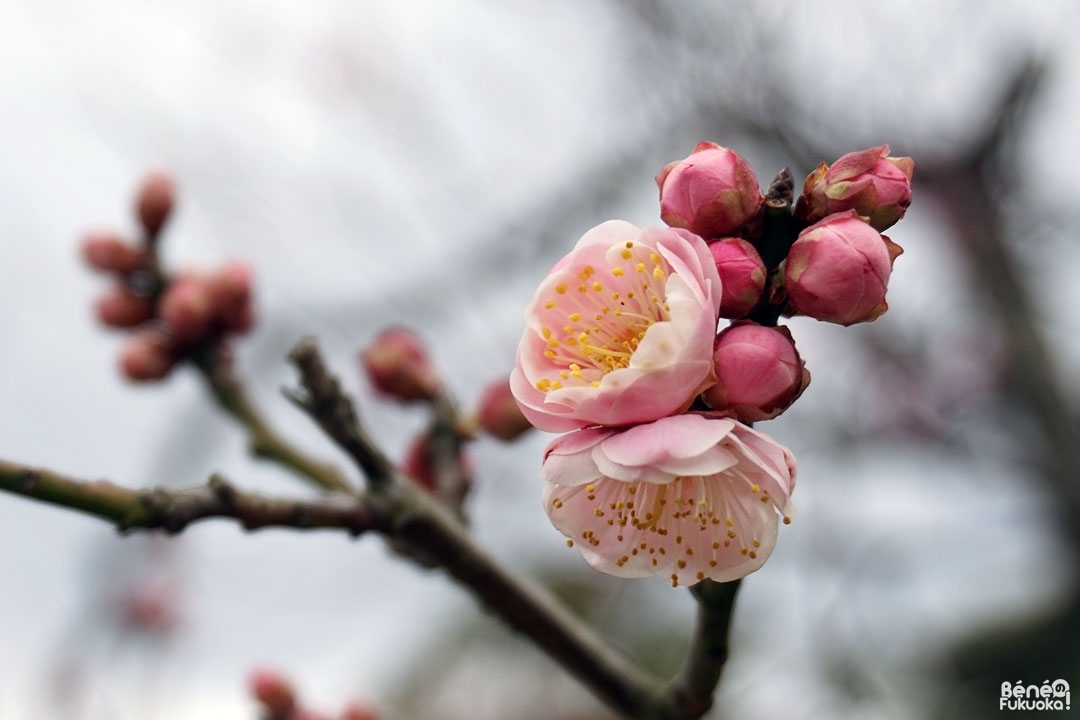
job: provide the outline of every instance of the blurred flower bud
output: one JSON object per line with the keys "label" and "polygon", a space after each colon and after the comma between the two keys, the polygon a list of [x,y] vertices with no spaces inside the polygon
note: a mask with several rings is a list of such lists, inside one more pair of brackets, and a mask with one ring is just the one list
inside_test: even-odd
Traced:
{"label": "blurred flower bud", "polygon": [[491,382],[485,389],[479,401],[476,416],[477,425],[487,433],[495,438],[505,442],[513,441],[533,427],[522,413],[510,390],[509,378]]}
{"label": "blurred flower bud", "polygon": [[710,243],[709,249],[715,262],[721,281],[722,295],[720,305],[720,317],[734,319],[745,317],[756,308],[760,301],[766,280],[766,273],[763,261],[754,247],[747,241],[737,238],[729,238]]}
{"label": "blurred flower bud", "polygon": [[295,709],[296,701],[295,692],[290,682],[281,674],[273,670],[262,668],[252,672],[249,679],[249,686],[252,696],[267,710],[274,715],[286,717],[291,715]]}
{"label": "blurred flower bud", "polygon": [[159,317],[173,331],[180,342],[187,345],[195,344],[205,339],[210,332],[215,318],[215,308],[207,281],[202,277],[195,275],[188,275],[173,281],[166,289],[159,306]]}
{"label": "blurred flower bud", "polygon": [[167,376],[175,362],[169,338],[157,329],[145,329],[131,335],[121,350],[120,361],[122,374],[128,379],[141,382],[159,380]]}
{"label": "blurred flower bud", "polygon": [[767,327],[749,322],[738,322],[718,334],[714,346],[714,355],[717,383],[703,393],[704,398],[714,410],[731,411],[740,420],[754,422],[774,418],[790,406],[801,394],[811,379],[796,350],[792,337],[786,327]]}
{"label": "blurred flower bud", "polygon": [[360,362],[371,384],[378,392],[403,402],[418,401],[431,401],[441,393],[441,382],[420,339],[412,332],[402,328],[393,327],[381,331],[360,354]]}
{"label": "blurred flower bud", "polygon": [[95,308],[99,321],[108,326],[122,328],[129,328],[138,326],[153,317],[153,302],[148,298],[134,293],[124,288],[117,288],[99,297],[96,303]]}
{"label": "blurred flower bud", "polygon": [[882,146],[844,155],[830,167],[823,163],[807,177],[803,192],[796,204],[796,214],[809,223],[815,223],[829,215],[853,209],[879,232],[890,227],[903,217],[911,201],[911,181],[915,163],[908,157],[888,157],[888,145]]}
{"label": "blurred flower bud", "polygon": [[403,471],[420,486],[429,492],[436,490],[436,480],[431,462],[429,436],[425,432],[413,438],[406,450],[402,465]]}
{"label": "blurred flower bud", "polygon": [[756,216],[762,207],[764,199],[757,180],[748,163],[736,153],[713,143],[701,142],[686,159],[669,164],[655,177],[660,191],[661,219],[671,227],[684,228],[706,239],[733,235]]}
{"label": "blurred flower bud", "polygon": [[94,233],[85,237],[82,242],[82,252],[87,263],[95,269],[102,271],[128,275],[142,268],[146,260],[146,254],[144,249],[132,246],[117,235],[108,233]]}
{"label": "blurred flower bud", "polygon": [[365,703],[358,701],[352,701],[346,706],[341,715],[341,720],[377,720],[377,715],[374,709]]}
{"label": "blurred flower bud", "polygon": [[903,251],[859,218],[855,210],[832,215],[802,231],[783,264],[784,286],[789,302],[789,312],[806,315],[816,319],[846,325],[874,320],[887,310],[885,297],[893,260]]}
{"label": "blurred flower bud", "polygon": [[149,238],[157,236],[169,217],[173,209],[175,201],[175,190],[173,182],[169,176],[159,173],[152,173],[145,178],[137,194],[136,208],[139,221]]}
{"label": "blurred flower bud", "polygon": [[220,319],[225,330],[236,333],[245,333],[251,330],[255,322],[255,317],[252,300],[253,281],[251,268],[243,262],[229,262],[210,277],[207,285],[214,311]]}
{"label": "blurred flower bud", "polygon": [[290,716],[289,720],[330,720],[329,716],[318,711],[307,708],[301,708]]}

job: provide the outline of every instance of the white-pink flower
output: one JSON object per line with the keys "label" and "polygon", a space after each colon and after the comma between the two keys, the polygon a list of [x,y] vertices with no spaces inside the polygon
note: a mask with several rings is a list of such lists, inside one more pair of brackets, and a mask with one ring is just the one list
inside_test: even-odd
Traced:
{"label": "white-pink flower", "polygon": [[796,474],[793,454],[768,436],[728,418],[688,413],[625,429],[589,428],[563,435],[552,442],[545,452],[542,474],[547,483],[543,503],[554,525],[578,546],[587,562],[598,570],[621,577],[664,576],[675,585],[689,585],[704,579],[731,581],[759,569],[774,549],[779,519],[790,522],[792,511],[790,501]]}
{"label": "white-pink flower", "polygon": [[624,221],[608,221],[588,231],[569,254],[557,263],[537,291],[525,314],[526,325],[511,378],[511,389],[526,418],[539,429],[556,433],[597,424],[611,426],[650,422],[685,409],[713,378],[711,351],[717,324],[721,291],[719,275],[704,240],[683,229],[638,228]]}

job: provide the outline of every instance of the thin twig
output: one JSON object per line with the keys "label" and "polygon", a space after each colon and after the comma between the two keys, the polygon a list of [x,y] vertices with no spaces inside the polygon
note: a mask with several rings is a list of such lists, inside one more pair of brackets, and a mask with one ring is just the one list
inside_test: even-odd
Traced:
{"label": "thin twig", "polygon": [[158,488],[134,490],[105,481],[89,481],[73,478],[51,471],[0,460],[0,490],[51,504],[69,508],[110,521],[122,532],[158,529],[177,534],[192,523],[212,518],[229,518],[237,520],[247,530],[277,527],[347,530],[353,536],[374,528],[375,521],[374,509],[362,498],[280,499],[238,489],[217,474],[205,485],[184,489]]}
{"label": "thin twig", "polygon": [[295,447],[282,437],[265,419],[250,399],[242,383],[233,371],[230,363],[211,348],[205,355],[193,359],[193,363],[205,380],[219,406],[242,425],[248,432],[251,452],[254,456],[275,462],[293,471],[307,481],[323,490],[333,492],[356,493],[355,488],[336,467],[316,459]]}

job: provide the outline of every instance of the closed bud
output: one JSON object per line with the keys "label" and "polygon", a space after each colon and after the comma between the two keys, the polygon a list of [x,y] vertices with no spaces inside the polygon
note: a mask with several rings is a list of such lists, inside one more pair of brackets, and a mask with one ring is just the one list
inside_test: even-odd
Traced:
{"label": "closed bud", "polygon": [[120,365],[122,373],[127,379],[138,382],[146,382],[160,380],[168,375],[175,363],[175,359],[170,339],[160,331],[153,329],[146,329],[135,333],[129,338],[121,350]]}
{"label": "closed bud", "polygon": [[809,223],[815,223],[832,214],[853,210],[868,220],[869,224],[880,232],[890,227],[903,217],[911,201],[911,181],[915,163],[908,157],[889,157],[887,144],[842,156],[831,167],[823,163],[807,177],[803,192],[796,204],[796,214]]}
{"label": "closed bud", "polygon": [[715,262],[721,281],[722,294],[719,313],[722,318],[736,319],[744,317],[754,310],[760,302],[766,279],[766,273],[763,261],[754,247],[747,241],[737,238],[728,238],[710,244],[709,249]]}
{"label": "closed bud", "polygon": [[476,414],[476,424],[488,434],[504,442],[513,441],[533,427],[522,413],[513,396],[507,378],[490,383],[481,395]]}
{"label": "closed bud", "polygon": [[788,313],[806,315],[819,320],[846,325],[874,320],[887,310],[885,296],[893,261],[903,250],[860,219],[855,209],[844,213],[834,214],[802,231],[783,262],[784,287],[788,300]]}
{"label": "closed bud", "polygon": [[273,670],[267,669],[256,669],[249,677],[249,686],[252,696],[268,711],[275,716],[287,717],[291,715],[295,709],[296,703],[296,695],[291,683],[281,674]]}
{"label": "closed bud", "polygon": [[159,173],[155,173],[146,177],[138,191],[136,203],[136,211],[139,221],[149,238],[153,238],[157,236],[171,214],[175,201],[175,190],[173,182],[169,176]]}
{"label": "closed bud", "polygon": [[403,402],[418,401],[431,401],[441,393],[441,382],[430,360],[426,349],[421,341],[414,333],[402,328],[389,328],[380,332],[360,354],[361,365],[373,387],[380,393]]}
{"label": "closed bud", "polygon": [[713,409],[732,413],[740,420],[754,422],[774,418],[790,406],[801,394],[811,379],[797,352],[789,331],[784,327],[767,327],[749,322],[737,322],[717,335],[714,346],[714,359],[717,383],[706,390],[702,396]]}
{"label": "closed bud", "polygon": [[140,325],[153,317],[153,302],[148,298],[134,293],[124,288],[117,288],[99,297],[96,302],[95,309],[98,319],[107,326],[121,328],[131,328]]}
{"label": "closed bud", "polygon": [[207,285],[214,311],[221,322],[224,330],[236,333],[245,333],[251,330],[255,322],[255,315],[253,305],[253,283],[251,267],[241,262],[230,262],[223,266],[209,278]]}
{"label": "closed bud", "polygon": [[758,182],[748,163],[735,152],[712,143],[701,142],[686,159],[667,165],[656,177],[660,193],[661,219],[670,226],[687,229],[706,239],[735,235],[759,214],[764,201]]}
{"label": "closed bud", "polygon": [[211,331],[215,316],[215,309],[206,278],[194,275],[189,275],[176,280],[169,285],[160,301],[159,314],[162,321],[173,331],[180,342],[186,345],[196,344],[205,339]]}
{"label": "closed bud", "polygon": [[144,249],[133,246],[124,241],[120,236],[108,233],[94,233],[85,237],[82,242],[82,251],[84,258],[89,265],[97,270],[116,273],[122,275],[128,275],[142,268],[146,261],[146,253]]}

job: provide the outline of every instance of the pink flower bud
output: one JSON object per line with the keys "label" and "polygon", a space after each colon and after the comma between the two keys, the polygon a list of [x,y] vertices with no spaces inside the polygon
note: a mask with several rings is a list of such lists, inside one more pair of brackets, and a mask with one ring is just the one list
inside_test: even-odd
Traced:
{"label": "pink flower bud", "polygon": [[190,275],[172,282],[166,290],[160,302],[159,311],[160,318],[173,331],[180,342],[187,345],[195,344],[205,339],[211,331],[215,315],[215,308],[207,281],[200,276]]}
{"label": "pink flower bud", "polygon": [[810,378],[797,352],[787,327],[766,327],[748,322],[732,324],[717,336],[714,347],[717,383],[705,391],[704,398],[713,409],[733,412],[741,421],[754,422],[774,418],[792,404],[808,385]]}
{"label": "pink flower bud", "polygon": [[84,258],[89,265],[97,270],[127,275],[140,269],[144,266],[146,259],[146,254],[144,249],[132,246],[125,242],[120,236],[109,233],[95,233],[85,237],[82,242],[82,250]]}
{"label": "pink flower bud", "polygon": [[290,718],[290,720],[330,720],[327,715],[318,711],[307,708],[301,708],[294,713]]}
{"label": "pink flower bud", "polygon": [[513,396],[508,378],[490,383],[481,396],[477,411],[477,424],[488,434],[505,442],[513,441],[533,427],[522,413]]}
{"label": "pink flower bud", "polygon": [[159,173],[154,173],[145,178],[137,194],[136,209],[139,221],[149,237],[153,238],[158,234],[172,212],[175,202],[175,190],[173,182],[169,176]]}
{"label": "pink flower bud", "polygon": [[744,317],[756,308],[760,301],[766,280],[766,273],[764,264],[755,248],[747,241],[737,238],[730,238],[710,243],[709,248],[716,265],[721,281],[722,295],[720,305],[720,317],[735,319]]}
{"label": "pink flower bud", "polygon": [[291,714],[295,708],[296,702],[296,695],[291,683],[281,674],[276,671],[264,668],[253,671],[249,679],[249,686],[252,696],[267,710],[274,715],[287,716]]}
{"label": "pink flower bud", "polygon": [[796,214],[810,223],[815,223],[831,214],[854,210],[880,232],[890,227],[903,217],[911,201],[911,180],[915,163],[908,157],[888,157],[888,145],[844,155],[830,167],[823,163],[807,177],[803,192],[796,204]]}
{"label": "pink flower bud", "polygon": [[365,703],[358,701],[353,701],[348,704],[342,713],[341,720],[377,720],[377,715],[374,709]]}
{"label": "pink flower bud", "polygon": [[735,152],[712,143],[701,142],[686,159],[668,165],[655,177],[660,190],[661,219],[670,226],[687,229],[706,239],[734,235],[758,214],[764,201],[758,182],[748,163]]}
{"label": "pink flower bud", "polygon": [[441,393],[441,382],[429,358],[425,347],[415,334],[403,328],[388,328],[379,333],[360,354],[361,365],[373,387],[380,393],[403,402],[418,401],[431,401]]}
{"label": "pink flower bud", "polygon": [[153,304],[149,298],[134,293],[124,288],[117,288],[98,298],[95,308],[99,321],[110,327],[127,328],[135,327],[150,319],[153,315]]}
{"label": "pink flower bud", "polygon": [[251,330],[255,323],[255,317],[252,299],[252,272],[249,266],[240,262],[229,262],[209,278],[207,286],[213,309],[226,331],[243,334]]}
{"label": "pink flower bud", "polygon": [[[439,485],[431,449],[431,437],[426,433],[422,433],[413,438],[406,450],[402,465],[403,471],[421,487],[429,492],[435,492],[439,489]],[[459,471],[462,476],[469,479],[473,474],[473,466],[469,456],[463,452],[459,456]]]}
{"label": "pink flower bud", "polygon": [[122,348],[120,362],[122,374],[130,380],[140,382],[159,380],[167,376],[175,363],[175,360],[169,338],[158,330],[148,329],[133,334]]}
{"label": "pink flower bud", "polygon": [[893,259],[903,251],[859,218],[855,210],[832,215],[802,231],[783,264],[784,285],[789,301],[789,311],[825,321],[846,325],[874,320],[886,311],[885,297]]}

